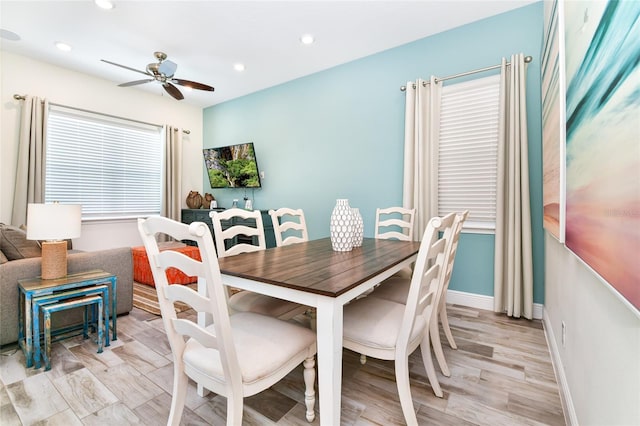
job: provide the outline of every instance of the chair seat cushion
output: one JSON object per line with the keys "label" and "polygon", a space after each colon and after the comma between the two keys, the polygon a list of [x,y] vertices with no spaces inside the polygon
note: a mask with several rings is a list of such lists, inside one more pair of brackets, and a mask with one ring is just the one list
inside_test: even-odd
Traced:
{"label": "chair seat cushion", "polygon": [[[302,360],[316,353],[316,334],[309,329],[271,317],[249,312],[242,312],[230,316],[231,330],[244,384],[250,384],[276,373],[286,365],[287,361],[298,359]],[[186,343],[183,358],[186,367],[190,367],[204,373],[214,381],[224,383],[225,379],[218,350],[206,348],[194,339],[190,339]],[[214,325],[209,325],[206,330],[215,334]]]}
{"label": "chair seat cushion", "polygon": [[406,304],[411,283],[410,278],[399,277],[397,276],[392,276],[379,285],[370,295],[370,297],[376,297],[382,299],[393,301],[397,303]]}
{"label": "chair seat cushion", "polygon": [[[365,347],[384,350],[394,350],[402,324],[405,309],[405,305],[391,301],[369,296],[344,306],[343,327],[343,338],[345,346],[349,347],[348,342],[352,342]],[[418,314],[410,339],[411,342],[421,336],[425,326],[424,318]]]}
{"label": "chair seat cushion", "polygon": [[294,310],[299,309],[301,305],[296,303],[249,291],[240,291],[229,297],[229,307],[235,312],[253,312],[278,318]]}

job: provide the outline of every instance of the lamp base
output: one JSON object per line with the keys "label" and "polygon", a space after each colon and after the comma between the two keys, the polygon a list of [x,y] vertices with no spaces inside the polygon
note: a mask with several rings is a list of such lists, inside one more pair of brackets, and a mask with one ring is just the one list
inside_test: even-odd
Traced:
{"label": "lamp base", "polygon": [[67,241],[62,240],[60,241],[46,241],[41,243],[42,249],[42,264],[41,273],[42,279],[55,279],[63,277],[67,275]]}

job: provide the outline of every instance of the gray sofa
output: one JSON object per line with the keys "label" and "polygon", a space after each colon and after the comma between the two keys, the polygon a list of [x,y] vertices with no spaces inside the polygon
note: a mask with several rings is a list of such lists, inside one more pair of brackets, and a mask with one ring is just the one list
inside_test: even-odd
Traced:
{"label": "gray sofa", "polygon": [[[28,248],[20,247],[16,250],[15,238],[16,228],[9,229],[5,224],[0,231],[0,262],[5,262],[0,264],[0,346],[15,343],[18,339],[18,280],[39,276],[41,272],[41,257],[26,257],[36,254],[33,247]],[[133,261],[130,247],[125,247],[91,252],[68,252],[68,273],[73,273],[96,269],[100,269],[117,275],[117,307],[116,311],[118,315],[130,312],[133,307]],[[70,325],[82,322],[82,310],[68,310],[52,316],[53,327]],[[24,258],[17,258],[16,253],[25,254]],[[10,234],[14,241],[7,239]]]}

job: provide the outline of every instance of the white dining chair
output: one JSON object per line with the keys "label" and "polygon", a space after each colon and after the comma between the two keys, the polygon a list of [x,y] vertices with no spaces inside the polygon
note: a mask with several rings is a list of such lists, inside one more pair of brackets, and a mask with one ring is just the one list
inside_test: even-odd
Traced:
{"label": "white dining chair", "polygon": [[409,368],[409,355],[420,346],[424,366],[432,388],[437,397],[443,397],[443,393],[438,381],[431,355],[430,340],[431,323],[434,319],[438,304],[437,298],[451,233],[449,232],[456,217],[453,213],[443,218],[437,217],[430,219],[425,230],[415,264],[408,296],[405,304],[371,296],[358,300],[344,307],[343,326],[343,347],[368,356],[385,360],[394,360],[396,381],[401,404],[406,423],[414,426],[417,422],[410,391]]}
{"label": "white dining chair", "polygon": [[[315,393],[314,389],[315,371],[316,335],[310,329],[282,320],[250,312],[243,312],[230,315],[226,301],[226,291],[220,272],[210,231],[206,224],[199,222],[184,224],[162,217],[139,219],[138,228],[146,249],[154,279],[164,326],[172,350],[174,375],[171,405],[167,425],[179,425],[182,416],[189,379],[209,390],[227,398],[227,426],[242,424],[244,398],[259,393],[277,383],[300,364],[304,365],[306,419],[310,422],[314,420]],[[193,259],[181,253],[173,251],[159,251],[156,236],[161,233],[169,235],[177,240],[191,240],[196,242],[200,252],[201,261]],[[196,276],[205,280],[207,292],[206,296],[180,284],[169,285],[165,271],[171,267],[175,267],[190,276]],[[205,328],[185,317],[178,318],[173,305],[177,302],[184,302],[198,312],[213,316],[213,323]]]}
{"label": "white dining chair", "polygon": [[[221,211],[211,211],[209,215],[212,221],[215,241],[218,257],[220,258],[241,253],[246,253],[266,249],[266,242],[264,234],[264,229],[261,212],[258,210],[248,210],[237,208],[231,208]],[[255,226],[248,225],[252,220],[255,224]]]}
{"label": "white dining chair", "polygon": [[453,270],[454,262],[456,257],[461,230],[469,214],[469,209],[459,213],[459,218],[453,231],[451,247],[448,259],[448,266],[439,303],[438,312],[443,331],[444,332],[449,344],[452,349],[457,349],[457,346],[453,337],[448,320],[447,305],[446,301],[447,293]]}
{"label": "white dining chair", "polygon": [[[242,253],[247,253],[266,249],[263,221],[261,212],[257,210],[250,211],[237,208],[233,208],[222,211],[211,211],[210,216],[212,221],[218,257],[221,258]],[[306,311],[307,307],[297,303],[261,294],[242,290],[229,295],[228,300],[229,306],[233,312],[252,312],[288,320]],[[251,222],[255,223],[255,227],[247,225]]]}
{"label": "white dining chair", "polygon": [[293,209],[284,207],[276,210],[269,210],[269,214],[272,220],[276,244],[278,247],[301,242],[308,241],[308,233],[304,213],[302,209]]}
{"label": "white dining chair", "polygon": [[[385,208],[377,208],[375,217],[374,238],[379,239],[390,239],[402,241],[412,241],[414,228],[415,209],[410,209],[397,206]],[[413,272],[413,266],[408,266],[397,272],[386,280],[401,277],[410,280]],[[363,366],[366,362],[366,354],[360,354],[360,361]],[[366,297],[372,293],[376,287],[360,296],[360,298]]]}
{"label": "white dining chair", "polygon": [[387,208],[376,208],[376,219],[374,231],[374,237],[380,239],[396,239],[402,241],[412,241],[414,225],[415,209],[409,209],[401,207],[391,207]]}
{"label": "white dining chair", "polygon": [[[272,209],[268,211],[271,218],[273,226],[276,244],[279,247],[302,242],[308,241],[308,234],[304,212],[302,209],[294,209],[283,207],[276,210]],[[315,308],[303,305],[299,305],[299,309],[293,312],[295,316],[303,312],[308,318],[311,329],[315,331],[317,324],[316,312]]]}
{"label": "white dining chair", "polygon": [[[438,316],[442,324],[443,330],[451,347],[457,349],[449,326],[446,308],[446,292],[451,278],[461,230],[468,215],[468,211],[455,214],[455,219],[451,225],[449,243],[445,259],[444,270],[441,276],[440,287],[438,293],[438,307],[436,311],[434,320],[431,324],[432,328],[431,333],[431,343],[442,373],[446,376],[450,376],[450,371],[444,355],[440,338],[438,322]],[[370,296],[385,299],[404,304],[408,297],[411,281],[402,277],[393,277],[381,284]]]}
{"label": "white dining chair", "polygon": [[[403,241],[413,241],[414,227],[415,209],[409,209],[401,207],[390,207],[386,208],[376,208],[376,219],[374,231],[374,237],[380,239],[393,239]],[[411,277],[412,271],[412,267],[407,267],[393,275],[407,278]]]}

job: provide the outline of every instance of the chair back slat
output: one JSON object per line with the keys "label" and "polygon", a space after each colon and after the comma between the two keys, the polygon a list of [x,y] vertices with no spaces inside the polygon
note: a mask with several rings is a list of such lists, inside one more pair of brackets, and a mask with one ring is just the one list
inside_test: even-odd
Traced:
{"label": "chair back slat", "polygon": [[376,220],[374,232],[374,237],[380,239],[395,239],[403,241],[413,241],[413,229],[414,225],[415,209],[408,209],[401,207],[390,207],[388,208],[380,208],[376,209]]}
{"label": "chair back slat", "polygon": [[[257,210],[249,211],[237,208],[232,208],[220,212],[216,211],[210,212],[215,238],[218,256],[220,258],[232,255],[266,249],[266,242],[264,234],[264,228],[261,211]],[[255,227],[248,226],[244,223],[240,224],[233,224],[234,220],[242,219],[247,220],[251,219],[255,221]],[[257,244],[243,242],[238,242],[238,236],[243,236],[257,240]],[[223,221],[230,222],[232,225],[223,230]]]}
{"label": "chair back slat", "polygon": [[440,265],[436,263],[429,268],[425,273],[422,278],[424,285],[420,286],[420,292],[418,298],[418,312],[421,307],[431,306],[434,299],[437,293],[437,285],[438,275],[440,272]]}
{"label": "chair back slat", "polygon": [[301,242],[308,241],[308,235],[304,213],[302,209],[293,209],[284,207],[276,210],[268,210],[273,224],[276,246],[282,246]]}
{"label": "chair back slat", "polygon": [[210,303],[210,299],[194,291],[190,288],[182,285],[169,285],[164,291],[167,298],[175,303],[180,302],[188,304],[197,312],[204,312],[210,309],[209,305]]}
{"label": "chair back slat", "polygon": [[156,262],[158,266],[163,267],[166,265],[170,265],[182,271],[189,276],[203,276],[203,263],[180,252],[171,250],[165,250],[160,252],[156,256]]}
{"label": "chair back slat", "polygon": [[218,349],[218,344],[217,337],[213,334],[200,327],[190,320],[179,318],[172,320],[174,329],[181,335],[191,337],[197,340],[204,346],[213,349]]}
{"label": "chair back slat", "polygon": [[247,253],[262,250],[265,248],[246,243],[238,243],[225,250],[223,255],[219,256],[220,258],[234,255],[243,253]]}

